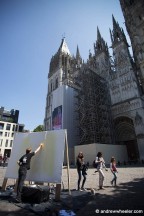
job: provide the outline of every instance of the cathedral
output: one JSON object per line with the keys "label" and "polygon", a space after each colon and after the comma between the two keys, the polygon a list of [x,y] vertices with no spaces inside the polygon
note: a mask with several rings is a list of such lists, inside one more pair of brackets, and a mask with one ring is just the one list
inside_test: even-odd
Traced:
{"label": "cathedral", "polygon": [[93,143],[97,143],[111,145],[122,145],[126,146],[128,156],[129,160],[144,160],[144,11],[144,0],[119,0],[124,17],[126,26],[131,42],[133,57],[129,51],[129,45],[123,30],[112,14],[113,29],[110,30],[111,46],[114,54],[110,57],[108,45],[104,40],[98,28],[97,29],[97,38],[94,44],[94,54],[89,53],[89,57],[86,63],[83,61],[80,54],[79,48],[77,47],[75,56],[72,56],[64,37],[57,52],[51,59],[48,77],[48,91],[46,100],[46,104],[44,124],[45,130],[67,129],[70,153],[72,159],[74,146],[79,145],[85,145]]}

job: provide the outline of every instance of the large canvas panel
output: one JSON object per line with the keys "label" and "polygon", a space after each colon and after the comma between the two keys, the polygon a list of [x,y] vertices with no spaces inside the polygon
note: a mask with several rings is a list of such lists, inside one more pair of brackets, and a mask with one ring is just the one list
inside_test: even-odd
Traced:
{"label": "large canvas panel", "polygon": [[44,143],[44,147],[33,157],[32,156],[31,165],[31,169],[28,171],[26,180],[32,181],[45,182],[61,183],[62,169],[64,156],[65,140],[66,130],[58,130],[56,131],[32,132],[33,133],[16,133],[16,135],[14,140],[13,147],[11,155],[6,172],[5,177],[6,178],[12,178],[16,179],[18,176],[18,168],[17,162],[20,158],[25,152],[26,148],[31,147],[34,152],[40,143]]}

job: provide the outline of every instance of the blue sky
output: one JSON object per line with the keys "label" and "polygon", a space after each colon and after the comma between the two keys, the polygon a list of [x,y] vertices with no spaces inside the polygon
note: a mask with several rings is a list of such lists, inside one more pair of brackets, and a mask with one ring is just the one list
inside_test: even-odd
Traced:
{"label": "blue sky", "polygon": [[48,84],[48,75],[50,59],[57,51],[60,45],[62,37],[64,35],[71,54],[75,55],[77,46],[78,44],[81,56],[85,61],[88,58],[89,50],[93,53],[93,44],[95,43],[97,34],[97,26],[98,26],[101,34],[105,41],[111,46],[109,28],[112,28],[112,14],[124,30],[127,37],[127,33],[125,30],[124,20],[120,6],[119,0],[0,0],[0,95],[0,106],[4,106],[6,110],[16,109],[20,110],[19,123],[25,124],[25,129],[32,130],[40,124],[43,124],[45,113],[46,99]]}

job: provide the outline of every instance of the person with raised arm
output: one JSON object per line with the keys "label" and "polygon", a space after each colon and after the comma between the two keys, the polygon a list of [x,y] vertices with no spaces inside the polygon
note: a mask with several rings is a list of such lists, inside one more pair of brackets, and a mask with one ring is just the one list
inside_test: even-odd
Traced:
{"label": "person with raised arm", "polygon": [[17,195],[16,200],[17,202],[21,202],[21,198],[22,190],[24,184],[25,178],[26,180],[27,170],[30,170],[30,167],[31,159],[36,153],[40,151],[40,150],[43,146],[42,142],[37,149],[36,149],[33,153],[31,148],[27,148],[26,150],[26,154],[23,155],[17,162],[18,166],[19,164],[18,177],[17,191]]}

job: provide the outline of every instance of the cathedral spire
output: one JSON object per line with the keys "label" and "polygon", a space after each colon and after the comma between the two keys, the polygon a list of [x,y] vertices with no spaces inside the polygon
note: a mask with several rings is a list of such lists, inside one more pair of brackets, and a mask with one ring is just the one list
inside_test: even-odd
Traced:
{"label": "cathedral spire", "polygon": [[97,28],[97,39],[95,45],[94,43],[94,47],[95,55],[100,53],[101,52],[106,51],[107,52],[108,51],[108,47],[106,43],[103,38],[102,39],[98,26]]}
{"label": "cathedral spire", "polygon": [[77,44],[76,57],[76,66],[77,68],[81,67],[82,63],[82,58],[81,58],[78,46]]}
{"label": "cathedral spire", "polygon": [[100,41],[101,40],[101,36],[98,26],[97,27],[97,40]]}
{"label": "cathedral spire", "polygon": [[57,52],[51,59],[49,73],[49,78],[56,72],[54,71],[58,71],[56,70],[61,67],[66,68],[68,68],[69,60],[71,57],[72,59],[69,49],[65,40],[65,37],[63,37],[59,48]]}
{"label": "cathedral spire", "polygon": [[77,44],[76,56],[76,60],[77,59],[81,56],[80,55],[79,49]]}
{"label": "cathedral spire", "polygon": [[113,28],[115,31],[117,29],[119,25],[116,21],[112,13],[112,16]]}
{"label": "cathedral spire", "polygon": [[65,40],[65,36],[64,38],[63,36],[61,44],[59,48],[59,51],[66,54],[71,55],[69,49]]}
{"label": "cathedral spire", "polygon": [[112,47],[113,46],[118,43],[122,41],[126,43],[128,45],[124,32],[122,28],[121,29],[118,23],[118,21],[117,23],[113,15],[112,16],[113,28],[112,32],[110,29],[110,34],[112,43]]}

